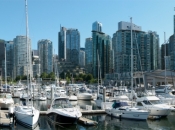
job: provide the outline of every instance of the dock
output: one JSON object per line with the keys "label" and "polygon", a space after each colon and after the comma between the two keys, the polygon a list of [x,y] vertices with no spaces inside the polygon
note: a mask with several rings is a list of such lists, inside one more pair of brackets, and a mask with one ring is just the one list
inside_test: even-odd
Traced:
{"label": "dock", "polygon": [[[105,110],[81,110],[81,113],[85,115],[86,114],[106,114]],[[46,115],[46,112],[48,111],[40,111],[40,115]]]}
{"label": "dock", "polygon": [[0,126],[6,126],[10,127],[12,124],[12,120],[9,116],[9,113],[6,111],[0,111]]}
{"label": "dock", "polygon": [[84,117],[80,117],[78,121],[78,122],[83,124],[86,125],[92,126],[93,125],[97,125],[98,123],[98,122],[88,119]]}

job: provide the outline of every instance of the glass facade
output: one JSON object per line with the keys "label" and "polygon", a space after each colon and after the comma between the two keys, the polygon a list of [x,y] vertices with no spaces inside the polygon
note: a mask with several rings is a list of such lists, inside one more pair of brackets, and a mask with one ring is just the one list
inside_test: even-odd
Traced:
{"label": "glass facade", "polygon": [[41,70],[39,71],[42,73],[44,72],[49,73],[53,72],[53,46],[52,41],[45,39],[41,39],[43,40],[39,40],[38,43],[38,47],[40,62],[41,66],[40,67]]}
{"label": "glass facade", "polygon": [[59,53],[59,61],[64,60],[68,62],[73,62],[71,63],[75,64],[79,65],[79,61],[80,45],[80,34],[78,30],[76,29],[67,29],[63,27],[61,27],[59,34],[58,51],[59,49],[58,55]]}
{"label": "glass facade", "polygon": [[86,71],[87,73],[91,73],[92,75],[92,68],[93,54],[93,49],[92,38],[86,38],[85,45],[85,61]]}
{"label": "glass facade", "polygon": [[[101,77],[104,78],[105,74],[110,73],[112,72],[112,68],[111,63],[113,61],[109,61],[111,60],[111,56],[112,44],[111,38],[110,36],[100,32],[92,31],[93,47],[93,74],[94,78],[98,78],[98,65],[100,65],[100,67]],[[98,64],[98,56],[100,61]]]}

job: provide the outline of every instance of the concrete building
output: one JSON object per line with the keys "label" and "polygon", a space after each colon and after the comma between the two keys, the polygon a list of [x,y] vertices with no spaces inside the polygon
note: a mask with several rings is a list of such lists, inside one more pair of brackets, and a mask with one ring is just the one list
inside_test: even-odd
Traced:
{"label": "concrete building", "polygon": [[86,73],[91,73],[92,75],[92,71],[93,67],[92,68],[93,60],[93,45],[92,38],[86,38],[85,43],[85,63]]}
{"label": "concrete building", "polygon": [[32,67],[31,54],[31,42],[30,38],[26,38],[26,36],[16,36],[16,39],[15,37],[13,41],[14,43],[14,51],[13,55],[14,53],[13,64],[14,62],[13,67],[13,73],[15,79],[16,77],[17,76],[23,76],[29,74],[30,74],[31,77],[33,77]]}
{"label": "concrete building", "polygon": [[79,29],[67,29],[63,27],[60,27],[60,32],[58,34],[58,51],[59,61],[61,61],[63,59],[68,62],[72,62],[74,64],[79,65],[79,61],[80,45],[80,34],[78,30]]}
{"label": "concrete building", "polygon": [[80,63],[78,64],[82,67],[85,67],[85,48],[80,48],[80,56],[79,61]]}
{"label": "concrete building", "polygon": [[41,67],[40,73],[42,74],[44,72],[48,73],[48,74],[52,72],[53,72],[53,58],[52,60],[53,56],[53,46],[52,41],[51,41],[47,39],[41,39],[43,40],[39,40],[38,43],[38,48],[39,56]]}

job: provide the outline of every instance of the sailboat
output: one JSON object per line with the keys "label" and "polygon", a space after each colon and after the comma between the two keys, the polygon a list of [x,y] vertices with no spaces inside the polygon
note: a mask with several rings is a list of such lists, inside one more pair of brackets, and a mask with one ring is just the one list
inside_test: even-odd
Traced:
{"label": "sailboat", "polygon": [[[130,119],[139,120],[146,120],[148,118],[149,114],[150,113],[146,110],[142,110],[136,107],[130,106],[125,102],[123,101],[115,101],[113,105],[112,106],[108,106],[105,110],[106,113],[113,116],[121,119],[122,118]],[[131,87],[133,91],[133,49],[132,34],[132,17],[131,20]]]}
{"label": "sailboat", "polygon": [[[15,106],[14,112],[15,118],[16,116],[16,121],[20,124],[25,125],[23,126],[27,127],[34,129],[37,126],[39,117],[39,111],[36,109],[31,105],[29,105],[29,101],[27,99],[27,107],[24,103],[23,105],[19,105]],[[27,0],[25,0],[26,16],[26,38],[27,54],[27,61],[28,59],[27,64],[28,68],[27,75],[28,91],[27,89],[28,92],[30,87],[31,89],[31,84],[29,83],[31,80],[29,82],[30,77],[30,73],[31,73],[30,69],[31,69],[30,63],[30,59],[29,52],[30,48],[28,44],[28,39],[27,41],[28,33],[28,24],[27,7]]]}

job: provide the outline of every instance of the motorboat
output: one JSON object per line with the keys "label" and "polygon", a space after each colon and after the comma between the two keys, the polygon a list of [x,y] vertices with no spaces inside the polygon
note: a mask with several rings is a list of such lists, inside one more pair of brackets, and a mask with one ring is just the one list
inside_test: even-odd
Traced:
{"label": "motorboat", "polygon": [[3,109],[8,109],[8,108],[13,106],[14,105],[14,101],[12,97],[11,93],[0,93],[0,108]]}
{"label": "motorboat", "polygon": [[46,113],[48,117],[48,119],[52,121],[57,124],[63,124],[61,125],[68,124],[72,124],[76,123],[78,119],[82,116],[82,113],[79,111],[81,110],[75,107],[71,107],[73,106],[71,105],[68,98],[66,97],[57,97],[59,98],[54,98],[54,99],[51,104],[50,108],[48,109]]}
{"label": "motorboat", "polygon": [[87,92],[82,92],[84,93],[77,93],[77,99],[80,100],[92,100],[92,94]]}
{"label": "motorboat", "polygon": [[26,127],[34,129],[37,125],[38,124],[39,114],[40,113],[39,110],[36,109],[32,106],[28,106],[27,104],[27,107],[24,103],[24,105],[16,105],[14,111],[14,112],[16,119],[17,123],[18,123]]}
{"label": "motorboat", "polygon": [[166,104],[162,103],[158,97],[154,96],[146,96],[138,98],[136,100],[136,107],[140,108],[141,109],[148,110],[150,113],[149,117],[150,116],[158,116],[160,117],[170,115],[168,114],[172,111],[170,110],[174,110],[174,108]]}
{"label": "motorboat", "polygon": [[142,110],[138,108],[129,106],[127,103],[128,102],[122,102],[118,101],[120,102],[114,102],[114,103],[111,107],[107,107],[105,110],[105,111],[107,114],[121,119],[122,118],[128,119],[141,120],[147,120],[148,116],[149,116],[149,112],[146,110]]}
{"label": "motorboat", "polygon": [[47,96],[43,93],[39,93],[38,95],[34,96],[34,100],[45,101],[47,100]]}
{"label": "motorboat", "polygon": [[70,95],[68,96],[70,101],[77,101],[77,96],[75,95]]}
{"label": "motorboat", "polygon": [[158,88],[157,86],[155,90],[156,94],[162,94],[169,93],[173,91],[172,86],[174,85],[168,84],[166,85],[160,85]]}

